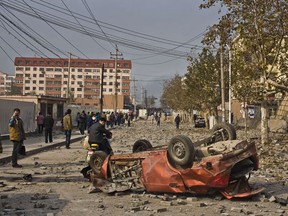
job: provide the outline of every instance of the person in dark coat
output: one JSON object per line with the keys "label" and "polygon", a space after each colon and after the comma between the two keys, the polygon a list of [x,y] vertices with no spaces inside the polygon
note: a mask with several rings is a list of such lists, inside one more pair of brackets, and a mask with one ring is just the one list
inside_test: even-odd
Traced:
{"label": "person in dark coat", "polygon": [[54,120],[51,114],[51,112],[48,112],[46,117],[44,119],[45,136],[45,143],[48,143],[48,138],[49,136],[49,141],[50,143],[53,142],[52,133],[54,124]]}
{"label": "person in dark coat", "polygon": [[175,118],[176,129],[179,129],[180,122],[181,120],[179,114],[177,114],[177,116]]}
{"label": "person in dark coat", "polygon": [[109,143],[109,142],[106,138],[106,136],[111,136],[112,133],[109,130],[105,129],[106,118],[101,117],[99,121],[91,125],[89,131],[89,137],[88,142],[92,148],[92,144],[98,144],[98,150],[104,151],[105,153],[110,154],[112,151],[112,149]]}

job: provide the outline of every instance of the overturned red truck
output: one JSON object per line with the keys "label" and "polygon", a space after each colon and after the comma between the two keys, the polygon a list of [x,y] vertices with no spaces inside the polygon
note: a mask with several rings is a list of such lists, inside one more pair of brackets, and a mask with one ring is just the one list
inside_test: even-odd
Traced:
{"label": "overturned red truck", "polygon": [[225,123],[221,123],[214,126],[212,135],[206,139],[193,143],[189,137],[182,135],[178,135],[172,138],[167,146],[162,146],[152,147],[151,143],[147,140],[143,139],[136,141],[133,146],[133,153],[128,154],[110,155],[107,156],[104,152],[96,151],[91,157],[89,164],[92,169],[90,173],[90,179],[95,187],[106,193],[130,190],[146,190],[147,192],[178,193],[210,194],[217,191],[223,194],[226,198],[230,199],[234,197],[248,197],[261,192],[264,188],[255,189],[251,188],[248,182],[251,171],[259,169],[259,162],[255,142],[246,140],[236,140],[236,131],[232,125]]}

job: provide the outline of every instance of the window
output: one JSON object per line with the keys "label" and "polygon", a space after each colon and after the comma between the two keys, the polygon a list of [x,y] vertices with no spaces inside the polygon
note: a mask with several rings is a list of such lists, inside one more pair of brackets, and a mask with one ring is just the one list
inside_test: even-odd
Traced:
{"label": "window", "polygon": [[17,64],[21,64],[20,65],[23,63],[22,60],[18,60]]}
{"label": "window", "polygon": [[25,87],[25,90],[30,90],[30,87]]}
{"label": "window", "polygon": [[38,69],[40,70],[38,71],[44,71],[44,68],[42,67]]}
{"label": "window", "polygon": [[[123,76],[122,79],[125,80],[129,80],[130,77],[128,76]],[[117,76],[117,78],[118,78],[118,77]]]}
{"label": "window", "polygon": [[56,75],[53,77],[58,78],[62,78],[62,75]]}
{"label": "window", "polygon": [[34,59],[33,64],[36,65],[37,63],[36,59],[35,61]]}
{"label": "window", "polygon": [[90,69],[86,69],[83,71],[88,72],[92,72],[92,70]]}
{"label": "window", "polygon": [[16,71],[23,71],[23,67],[16,67]]}
{"label": "window", "polygon": [[82,85],[82,81],[78,81],[77,83],[78,85]]}
{"label": "window", "polygon": [[71,84],[74,85],[75,83],[75,81],[71,81]]}
{"label": "window", "polygon": [[36,90],[36,87],[33,87],[33,90]]}
{"label": "window", "polygon": [[39,77],[44,77],[44,74],[39,74]]}
{"label": "window", "polygon": [[88,75],[86,75],[85,78],[87,79],[91,79],[92,77]]}
{"label": "window", "polygon": [[62,72],[62,68],[55,68],[55,71],[60,72]]}
{"label": "window", "polygon": [[25,84],[30,84],[30,80],[25,80]]}
{"label": "window", "polygon": [[67,81],[64,81],[63,84],[67,85]]}
{"label": "window", "polygon": [[103,82],[103,85],[107,85],[107,83],[105,82]]}
{"label": "window", "polygon": [[30,67],[25,67],[25,71],[30,71]]}
{"label": "window", "polygon": [[124,63],[124,67],[127,68],[129,67],[129,64],[128,63]]}
{"label": "window", "polygon": [[109,85],[113,85],[113,82],[109,82]]}
{"label": "window", "polygon": [[82,72],[83,70],[82,69],[78,69],[78,72]]}
{"label": "window", "polygon": [[35,67],[34,66],[33,71],[37,71],[37,68]]}
{"label": "window", "polygon": [[[54,71],[54,68],[46,68],[46,71]],[[44,67],[43,70],[44,72]]]}
{"label": "window", "polygon": [[25,77],[30,77],[30,74],[25,74]]}
{"label": "window", "polygon": [[86,66],[89,67],[90,67],[90,62],[86,62]]}
{"label": "window", "polygon": [[83,63],[82,62],[78,62],[78,66],[81,67],[82,67]]}
{"label": "window", "polygon": [[100,63],[98,62],[94,62],[94,67],[99,67],[100,65]]}
{"label": "window", "polygon": [[40,61],[40,63],[39,61],[40,65],[44,65],[44,61]]}
{"label": "window", "polygon": [[39,84],[44,84],[44,82],[45,81],[41,80],[40,79]]}
{"label": "window", "polygon": [[83,76],[82,75],[78,75],[77,78],[82,78]]}
{"label": "window", "polygon": [[61,62],[60,61],[56,61],[56,65],[61,65]]}
{"label": "window", "polygon": [[72,88],[71,87],[71,91],[74,91],[76,89]]}
{"label": "window", "polygon": [[77,94],[77,98],[81,98],[83,96],[81,94]]}
{"label": "window", "polygon": [[93,69],[93,72],[100,72],[100,69]]}
{"label": "window", "polygon": [[77,91],[82,91],[82,88],[77,88]]}
{"label": "window", "polygon": [[47,65],[51,65],[51,61],[47,61]]}
{"label": "window", "polygon": [[113,69],[110,69],[109,72],[112,73],[113,73]]}
{"label": "window", "polygon": [[68,68],[64,68],[64,72],[68,72]]}
{"label": "window", "polygon": [[112,92],[114,90],[110,88],[109,87],[109,92]]}
{"label": "window", "polygon": [[109,67],[113,67],[115,65],[113,63],[109,63]]}
{"label": "window", "polygon": [[39,87],[39,90],[44,90],[44,87]]}
{"label": "window", "polygon": [[36,80],[31,81],[34,83],[32,84],[36,84]]}
{"label": "window", "polygon": [[75,72],[75,69],[74,68],[70,71]]}

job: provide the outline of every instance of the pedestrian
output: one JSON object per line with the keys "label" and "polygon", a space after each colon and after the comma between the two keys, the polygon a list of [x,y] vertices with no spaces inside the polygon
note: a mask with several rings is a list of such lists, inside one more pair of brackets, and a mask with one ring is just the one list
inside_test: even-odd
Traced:
{"label": "pedestrian", "polygon": [[49,139],[49,143],[52,143],[53,142],[52,133],[53,128],[54,124],[54,120],[51,114],[51,112],[48,112],[46,117],[44,119],[45,136],[45,143],[48,143],[48,137]]}
{"label": "pedestrian", "polygon": [[43,130],[44,116],[40,111],[36,119],[38,128],[38,133],[41,134],[42,134]]}
{"label": "pedestrian", "polygon": [[79,130],[82,135],[84,135],[84,132],[86,128],[86,121],[87,117],[86,119],[86,114],[84,110],[83,110],[79,117]]}
{"label": "pedestrian", "polygon": [[156,114],[155,121],[156,119],[157,125],[158,126],[160,126],[161,114]]}
{"label": "pedestrian", "polygon": [[12,158],[12,167],[17,168],[21,168],[22,166],[17,163],[18,158],[18,154],[23,144],[23,140],[27,139],[26,138],[24,129],[24,125],[23,121],[20,117],[20,110],[19,108],[15,108],[9,122],[9,133],[10,141],[14,142],[13,143]]}
{"label": "pedestrian", "polygon": [[72,122],[71,113],[71,109],[67,109],[67,113],[63,118],[63,127],[65,132],[66,140],[66,149],[70,149],[71,136],[72,128]]}
{"label": "pedestrian", "polygon": [[79,128],[79,122],[80,112],[77,112],[76,116],[77,128]]}
{"label": "pedestrian", "polygon": [[179,129],[179,127],[181,120],[179,114],[177,114],[177,116],[175,118],[176,129]]}

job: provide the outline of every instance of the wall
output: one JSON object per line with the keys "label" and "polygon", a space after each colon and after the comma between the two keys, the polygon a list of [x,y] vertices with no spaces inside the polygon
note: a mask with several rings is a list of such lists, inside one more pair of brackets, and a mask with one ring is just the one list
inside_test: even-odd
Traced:
{"label": "wall", "polygon": [[10,119],[13,114],[14,107],[15,108],[19,108],[21,111],[20,116],[24,122],[24,128],[26,132],[34,132],[36,127],[35,118],[35,114],[36,104],[32,102],[15,101],[13,100],[0,99],[0,133],[4,135],[5,134],[9,134],[9,128],[8,124]]}

